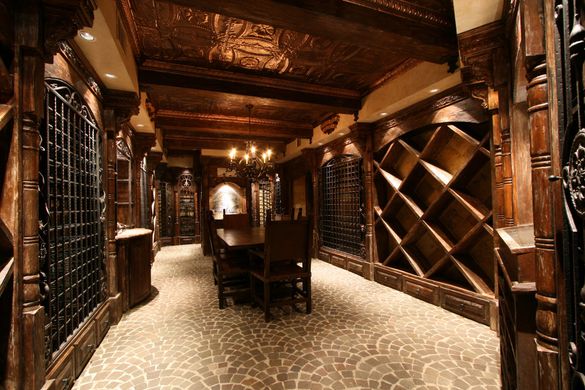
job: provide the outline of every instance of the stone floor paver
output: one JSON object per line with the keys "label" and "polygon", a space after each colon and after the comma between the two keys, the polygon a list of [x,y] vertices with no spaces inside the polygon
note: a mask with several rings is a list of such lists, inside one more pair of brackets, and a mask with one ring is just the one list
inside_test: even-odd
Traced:
{"label": "stone floor paver", "polygon": [[163,248],[158,254],[152,270],[152,283],[157,292],[152,300],[128,312],[117,325],[113,326],[74,386],[75,390],[154,389],[382,389],[499,389],[499,353],[497,335],[487,327],[373,282],[318,260],[312,261],[313,313],[274,311],[275,319],[267,324],[260,309],[240,304],[230,304],[224,311],[218,308],[216,287],[213,283],[210,258],[202,256],[200,245],[183,245]]}

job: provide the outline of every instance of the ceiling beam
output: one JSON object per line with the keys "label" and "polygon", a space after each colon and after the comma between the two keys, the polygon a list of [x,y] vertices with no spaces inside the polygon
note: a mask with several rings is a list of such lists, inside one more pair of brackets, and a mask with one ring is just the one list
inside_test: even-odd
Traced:
{"label": "ceiling beam", "polygon": [[443,63],[457,57],[457,44],[454,17],[401,0],[376,1],[372,0],[332,0],[326,1],[304,0],[254,0],[253,5],[248,2],[240,0],[166,0],[176,4],[286,29],[302,32],[362,47],[405,54],[411,57],[435,63]]}
{"label": "ceiling beam", "polygon": [[158,126],[167,130],[173,130],[215,134],[222,135],[228,135],[245,136],[249,138],[267,137],[272,138],[282,138],[286,139],[297,138],[311,138],[313,134],[313,129],[311,125],[300,123],[285,121],[232,116],[221,115],[217,114],[206,114],[166,110],[158,110],[156,116]]}
{"label": "ceiling beam", "polygon": [[[189,134],[170,132],[165,131],[164,140],[164,144],[165,148],[171,151],[175,150],[179,151],[205,149],[216,149],[228,151],[234,147],[242,149],[245,143],[245,139],[234,137],[214,137],[210,136]],[[286,142],[280,140],[276,141],[266,140],[259,140],[255,142],[258,147],[262,149],[266,148],[270,148],[277,153],[283,153],[286,149]]]}
{"label": "ceiling beam", "polygon": [[352,114],[361,109],[361,96],[359,92],[345,89],[319,86],[307,83],[285,81],[263,76],[243,76],[238,73],[222,70],[213,70],[195,67],[184,66],[156,61],[146,61],[139,69],[138,74],[141,86],[160,86],[200,90],[233,95],[248,96],[281,101],[295,108]]}

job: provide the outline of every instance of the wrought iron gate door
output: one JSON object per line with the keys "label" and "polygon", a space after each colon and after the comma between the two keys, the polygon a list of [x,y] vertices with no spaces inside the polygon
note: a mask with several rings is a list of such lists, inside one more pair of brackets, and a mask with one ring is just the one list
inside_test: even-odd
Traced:
{"label": "wrought iron gate door", "polygon": [[563,257],[564,276],[566,283],[566,301],[569,360],[571,375],[571,389],[585,389],[585,288],[583,247],[584,243],[585,187],[585,110],[583,84],[583,65],[585,57],[585,30],[582,26],[583,0],[556,0],[557,47],[556,54],[557,88],[559,99],[559,140],[562,147],[563,182],[564,195],[563,230]]}

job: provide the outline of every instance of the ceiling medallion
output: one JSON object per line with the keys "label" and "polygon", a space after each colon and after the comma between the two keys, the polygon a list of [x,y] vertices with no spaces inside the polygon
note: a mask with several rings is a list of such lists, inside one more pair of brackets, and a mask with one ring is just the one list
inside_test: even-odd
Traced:
{"label": "ceiling medallion", "polygon": [[[243,156],[240,158],[237,157],[238,152],[236,148],[232,148],[229,154],[229,164],[226,172],[233,172],[236,176],[247,179],[250,181],[257,181],[268,176],[273,174],[274,170],[274,165],[271,160],[272,150],[268,148],[265,152],[260,153],[254,142],[248,139],[245,144],[245,148]],[[253,105],[249,104],[245,106],[248,110],[248,131],[250,136],[251,130],[251,112]]]}

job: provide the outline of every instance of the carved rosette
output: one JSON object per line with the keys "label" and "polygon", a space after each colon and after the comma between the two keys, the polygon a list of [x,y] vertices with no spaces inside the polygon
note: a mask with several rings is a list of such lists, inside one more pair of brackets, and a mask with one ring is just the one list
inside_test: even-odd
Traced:
{"label": "carved rosette", "polygon": [[320,126],[321,129],[324,134],[330,134],[336,129],[338,124],[340,120],[340,116],[337,114],[335,114],[330,116],[323,121]]}
{"label": "carved rosette", "polygon": [[585,214],[585,129],[581,129],[574,139],[569,156],[568,165],[563,168],[563,183],[565,188],[568,192],[568,197],[573,208],[579,216],[583,217]]}

